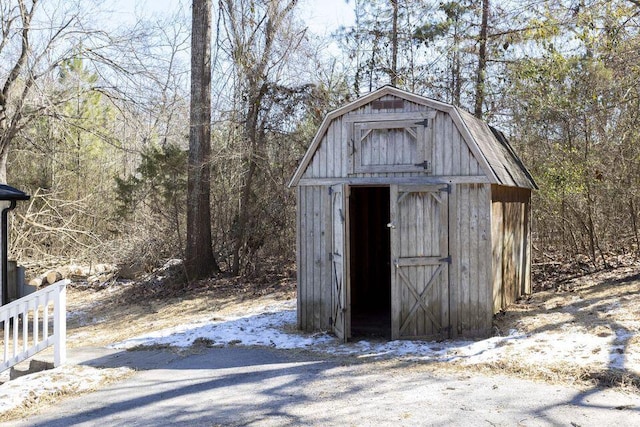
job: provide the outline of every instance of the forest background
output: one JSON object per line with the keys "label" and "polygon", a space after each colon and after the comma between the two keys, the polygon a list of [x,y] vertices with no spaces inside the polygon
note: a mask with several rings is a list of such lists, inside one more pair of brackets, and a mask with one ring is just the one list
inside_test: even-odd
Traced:
{"label": "forest background", "polygon": [[[481,1],[349,0],[355,14],[354,24],[332,33],[331,40],[311,34],[301,18],[301,6],[297,0],[221,0],[213,3],[212,35],[211,224],[215,258],[223,271],[242,276],[258,275],[266,268],[290,268],[295,261],[295,192],[286,185],[326,113],[386,83],[465,108],[505,132],[538,183],[533,202],[533,245],[536,262],[579,260],[590,268],[605,268],[621,255],[639,256],[640,240],[640,0],[485,0]],[[184,258],[189,134],[190,3],[184,2],[169,14],[146,15],[122,21],[112,2],[55,0],[0,0],[0,179],[33,196],[14,211],[11,230],[11,255],[23,262],[113,262],[149,271],[169,258]]]}

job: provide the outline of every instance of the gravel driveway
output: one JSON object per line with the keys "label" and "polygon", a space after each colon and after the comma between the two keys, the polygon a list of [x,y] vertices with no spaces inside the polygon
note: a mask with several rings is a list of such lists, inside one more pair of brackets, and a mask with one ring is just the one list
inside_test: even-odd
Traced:
{"label": "gravel driveway", "polygon": [[529,381],[503,376],[488,376],[471,373],[440,373],[422,365],[330,358],[305,353],[254,348],[206,348],[196,354],[180,355],[168,350],[122,351],[87,348],[74,350],[69,362],[108,367],[128,366],[139,370],[134,376],[92,393],[66,399],[23,421],[1,424],[15,426],[148,426],[171,425],[207,426],[219,425],[284,426],[312,425],[441,426],[459,425],[478,426],[486,425],[523,426],[561,425],[574,426],[635,425],[640,424],[640,396],[612,390],[582,389]]}

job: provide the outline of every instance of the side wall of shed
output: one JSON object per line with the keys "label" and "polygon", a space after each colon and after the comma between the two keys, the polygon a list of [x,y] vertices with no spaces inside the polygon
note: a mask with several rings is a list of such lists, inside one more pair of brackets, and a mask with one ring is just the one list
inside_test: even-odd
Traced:
{"label": "side wall of shed", "polygon": [[298,305],[298,327],[303,331],[330,330],[331,290],[331,264],[329,257],[331,242],[331,208],[328,187],[324,186],[301,186],[297,187],[298,196],[297,229],[297,251]]}
{"label": "side wall of shed", "polygon": [[530,237],[530,204],[531,190],[492,185],[491,189],[492,197],[491,213],[492,219],[492,266],[493,312],[497,313],[523,295],[531,293],[531,277],[530,270],[531,260]]}
{"label": "side wall of shed", "polygon": [[487,336],[492,326],[491,250],[491,190],[489,184],[453,184],[450,200],[450,237],[449,235],[451,260],[450,277],[450,308],[452,336],[478,337]]}

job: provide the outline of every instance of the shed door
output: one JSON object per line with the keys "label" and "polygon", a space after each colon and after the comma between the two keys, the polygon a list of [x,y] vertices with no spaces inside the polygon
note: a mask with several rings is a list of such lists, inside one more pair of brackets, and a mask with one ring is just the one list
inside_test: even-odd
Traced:
{"label": "shed door", "polygon": [[450,259],[448,249],[448,185],[402,186],[393,185],[390,192],[391,202],[391,235],[392,287],[392,339],[407,338],[447,338],[449,334],[449,267]]}
{"label": "shed door", "polygon": [[331,253],[332,269],[332,311],[331,320],[333,332],[338,338],[346,341],[348,337],[347,288],[347,277],[345,254],[348,254],[347,248],[346,219],[348,218],[346,210],[346,186],[341,184],[330,187],[330,191],[332,219],[332,249]]}

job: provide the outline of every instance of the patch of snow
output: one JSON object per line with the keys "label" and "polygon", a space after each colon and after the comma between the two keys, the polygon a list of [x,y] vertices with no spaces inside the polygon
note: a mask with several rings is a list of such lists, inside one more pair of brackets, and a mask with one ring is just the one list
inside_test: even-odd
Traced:
{"label": "patch of snow", "polygon": [[118,378],[129,375],[132,371],[128,368],[98,369],[94,367],[66,365],[51,370],[47,370],[23,376],[0,385],[0,415],[15,409],[34,402],[47,396],[53,396],[68,393],[79,393],[92,390],[96,388],[107,379]]}
{"label": "patch of snow", "polygon": [[363,340],[345,343],[326,333],[307,334],[296,330],[296,313],[294,307],[295,302],[290,301],[276,306],[254,308],[251,312],[239,317],[217,318],[154,332],[113,344],[111,348],[124,349],[140,346],[168,345],[178,347],[189,347],[198,339],[215,346],[241,345],[246,346],[266,346],[284,349],[306,349],[338,355],[355,355],[364,358],[403,357],[415,360],[439,362],[457,362],[467,365],[471,365],[510,359],[520,359],[532,364],[543,364],[562,361],[581,366],[600,365],[640,372],[636,357],[625,350],[624,345],[637,333],[621,328],[614,335],[596,336],[578,328],[562,327],[562,333],[545,331],[527,334],[512,329],[507,336],[496,337],[480,340],[452,340],[443,342],[413,341],[373,341]]}

